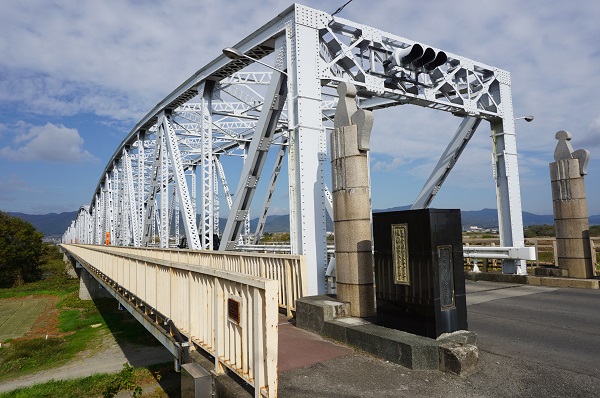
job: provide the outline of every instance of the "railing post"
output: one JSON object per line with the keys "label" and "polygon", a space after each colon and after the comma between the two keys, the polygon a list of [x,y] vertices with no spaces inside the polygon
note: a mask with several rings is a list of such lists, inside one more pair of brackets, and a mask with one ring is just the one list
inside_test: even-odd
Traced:
{"label": "railing post", "polygon": [[596,258],[595,245],[593,240],[591,236],[589,239],[590,249],[592,264],[592,273],[595,277],[597,275],[596,268]]}
{"label": "railing post", "polygon": [[223,339],[224,331],[224,314],[225,310],[224,305],[224,296],[222,284],[218,277],[214,277],[213,301],[214,307],[214,333],[215,361],[215,366],[214,370],[215,374],[220,374],[224,373],[224,368],[220,360],[224,352],[224,337]]}
{"label": "railing post", "polygon": [[292,275],[293,269],[292,269],[294,262],[291,260],[286,260],[284,268],[286,282],[284,286],[285,290],[286,303],[287,315],[288,318],[292,318],[292,307],[294,306],[293,299],[293,294]]}

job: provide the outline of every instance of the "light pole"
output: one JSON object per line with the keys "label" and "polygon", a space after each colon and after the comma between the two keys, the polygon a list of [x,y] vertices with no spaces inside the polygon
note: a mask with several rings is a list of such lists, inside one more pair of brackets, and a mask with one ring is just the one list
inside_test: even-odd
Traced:
{"label": "light pole", "polygon": [[527,121],[525,122],[530,122],[534,120],[534,116],[532,115],[527,115],[529,116],[524,116],[515,118],[514,120],[519,120],[521,119]]}

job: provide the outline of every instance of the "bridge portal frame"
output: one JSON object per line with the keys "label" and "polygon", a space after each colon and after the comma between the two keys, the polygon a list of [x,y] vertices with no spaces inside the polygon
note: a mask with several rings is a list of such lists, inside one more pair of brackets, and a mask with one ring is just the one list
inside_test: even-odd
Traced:
{"label": "bridge portal frame", "polygon": [[[496,186],[501,247],[524,247],[516,140],[512,103],[510,74],[506,71],[447,52],[445,62],[430,70],[425,66],[416,67],[402,64],[396,54],[419,45],[440,54],[437,48],[300,5],[294,4],[265,25],[235,45],[236,49],[250,57],[231,60],[221,55],[194,74],[160,102],[131,130],[107,164],[94,194],[86,223],[92,234],[76,233],[94,238],[93,243],[102,243],[104,228],[113,228],[114,195],[121,190],[117,186],[124,147],[137,166],[126,164],[127,172],[137,172],[126,181],[137,181],[135,206],[124,204],[124,211],[137,211],[124,219],[137,219],[144,246],[149,243],[150,230],[161,229],[161,245],[168,245],[168,231],[171,221],[168,217],[168,186],[176,177],[177,170],[189,171],[200,165],[209,170],[208,152],[214,159],[253,139],[254,130],[239,134],[229,133],[230,141],[214,137],[218,131],[241,126],[252,128],[258,120],[245,116],[233,123],[225,121],[219,126],[215,116],[226,112],[238,116],[252,108],[274,107],[275,95],[266,99],[235,93],[240,103],[227,103],[217,100],[219,90],[224,93],[230,85],[252,79],[253,83],[273,86],[282,81],[272,73],[239,72],[258,60],[275,53],[274,68],[286,71],[286,108],[280,112],[275,129],[287,141],[291,246],[292,253],[306,255],[308,294],[324,293],[327,255],[326,238],[326,214],[331,205],[325,181],[324,166],[327,159],[326,129],[331,128],[336,87],[342,80],[358,87],[358,101],[361,108],[373,110],[401,105],[416,105],[452,113],[461,120],[458,130],[434,169],[415,203],[415,207],[428,207],[482,120],[488,121],[491,126],[493,176]],[[178,142],[183,154],[180,158],[162,153],[169,150],[162,139],[151,140],[150,134],[159,130],[165,114],[184,113],[189,120],[199,126],[199,134],[193,136],[187,126],[172,124],[179,129]],[[214,174],[202,173],[202,209],[210,209],[209,199],[213,198],[213,208],[219,208]],[[264,162],[257,162],[254,167],[244,167],[235,195],[248,195],[252,190],[244,189],[244,184],[257,184]],[[250,202],[234,196],[227,224],[233,224],[250,207]],[[503,273],[526,273],[525,261],[520,259],[503,259]],[[234,248],[241,228],[227,228],[223,247]],[[212,238],[187,239],[191,249],[212,249]],[[181,208],[187,227],[196,218],[194,206],[182,202]],[[194,137],[199,137],[205,154],[192,161]],[[215,230],[204,223],[219,222],[203,213],[199,231]],[[86,228],[70,228],[62,241],[72,242],[75,232]],[[212,136],[212,152],[201,138]],[[160,195],[160,218],[155,208],[156,194]],[[190,116],[196,107],[209,115]],[[273,141],[257,143],[266,152]],[[132,228],[133,222],[120,222],[123,227]],[[192,100],[198,96],[202,97],[200,105]],[[173,186],[181,190],[181,183]],[[125,245],[132,242],[116,242]]]}

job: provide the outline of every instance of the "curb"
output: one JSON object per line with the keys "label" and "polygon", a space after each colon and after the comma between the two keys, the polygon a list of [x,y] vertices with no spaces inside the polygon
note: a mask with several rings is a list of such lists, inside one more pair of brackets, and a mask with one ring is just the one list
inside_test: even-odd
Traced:
{"label": "curb", "polygon": [[471,374],[477,370],[478,356],[478,350],[476,344],[477,337],[475,333],[464,330],[442,335],[438,339],[434,339],[376,325],[363,318],[349,317],[349,303],[339,301],[334,298],[325,295],[304,297],[296,301],[296,326],[336,341],[356,348],[383,359],[414,370],[438,370],[463,376]]}
{"label": "curb", "polygon": [[563,277],[539,276],[522,275],[504,274],[484,272],[474,272],[465,272],[465,279],[473,281],[486,281],[525,284],[535,286],[540,286],[564,288],[598,289],[600,289],[600,280],[596,279],[582,279]]}

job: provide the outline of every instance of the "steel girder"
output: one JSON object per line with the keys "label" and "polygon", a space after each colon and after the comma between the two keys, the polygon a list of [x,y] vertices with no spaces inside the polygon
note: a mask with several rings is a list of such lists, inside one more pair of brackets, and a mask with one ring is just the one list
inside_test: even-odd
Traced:
{"label": "steel girder", "polygon": [[[445,60],[434,67],[405,63],[399,55],[419,46],[440,55],[439,49],[300,5],[295,4],[233,47],[255,59],[268,59],[277,71],[256,71],[254,61],[244,57],[232,61],[222,54],[199,70],[156,105],[127,135],[108,162],[92,198],[88,218],[78,217],[73,227],[76,231],[80,222],[85,223],[94,243],[103,243],[105,231],[114,232],[113,216],[120,208],[129,214],[130,222],[121,222],[121,228],[134,228],[136,215],[141,245],[152,244],[153,231],[159,226],[161,246],[169,245],[169,189],[177,189],[178,200],[182,201],[183,181],[195,191],[189,196],[191,207],[182,206],[182,217],[190,226],[196,222],[196,207],[202,210],[196,238],[192,228],[185,233],[189,242],[197,238],[204,243],[197,247],[210,248],[209,234],[218,231],[218,169],[227,157],[241,157],[244,147],[250,144],[249,161],[244,167],[232,204],[236,203],[229,215],[222,247],[234,248],[240,221],[249,208],[260,172],[270,144],[280,137],[288,137],[288,169],[291,246],[294,253],[306,255],[308,273],[308,295],[325,292],[326,244],[326,219],[329,197],[325,184],[324,165],[327,160],[325,129],[331,128],[337,96],[335,89],[340,81],[350,82],[357,86],[360,107],[371,110],[409,104],[445,111],[474,122],[488,120],[492,128],[492,146],[502,246],[520,247],[524,245],[517,157],[509,72],[447,52]],[[475,129],[461,126],[428,181],[416,206],[428,206]],[[504,259],[504,272],[524,272],[523,261]],[[200,167],[200,195],[195,195],[196,166]],[[135,232],[122,235],[135,245]],[[272,114],[274,97],[278,98],[277,115]],[[166,131],[171,132],[170,145],[164,141]],[[272,95],[275,87],[288,95]],[[129,148],[127,152],[131,166],[124,159],[124,148]],[[266,131],[264,119],[269,112],[268,127]],[[273,184],[267,184],[266,192],[271,192]],[[165,114],[170,122],[165,130]],[[284,106],[280,96],[287,97]]]}
{"label": "steel girder", "polygon": [[416,209],[428,208],[458,159],[479,125],[481,120],[474,117],[465,117],[459,126],[456,132],[425,184],[411,208]]}
{"label": "steel girder", "polygon": [[275,133],[280,114],[287,96],[287,75],[283,72],[275,71],[269,86],[265,102],[270,105],[262,107],[256,130],[251,140],[247,155],[230,212],[232,216],[228,218],[221,241],[220,250],[234,250],[241,232],[241,228],[247,216],[258,181],[263,168],[270,145],[271,140]]}

